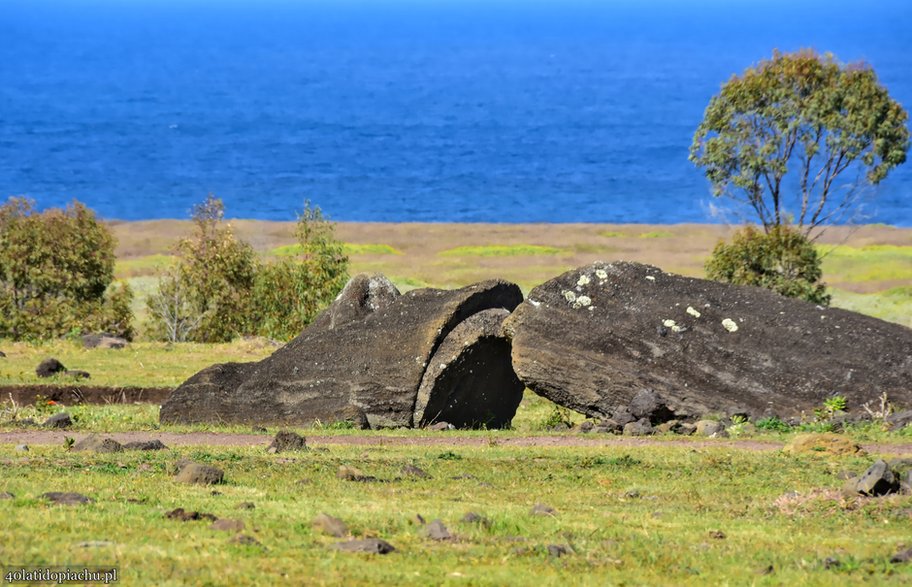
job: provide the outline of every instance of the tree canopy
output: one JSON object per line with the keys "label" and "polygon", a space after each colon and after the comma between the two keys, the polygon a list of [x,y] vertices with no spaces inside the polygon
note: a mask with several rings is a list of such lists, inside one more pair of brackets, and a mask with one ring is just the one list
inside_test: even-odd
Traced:
{"label": "tree canopy", "polygon": [[807,235],[822,224],[849,218],[857,211],[866,186],[879,184],[895,166],[904,163],[909,146],[908,114],[879,82],[872,68],[865,64],[840,65],[833,56],[806,50],[793,53],[775,52],[772,58],[747,69],[742,75],[733,76],[711,100],[693,139],[689,159],[703,170],[713,186],[714,196],[726,196],[747,205],[765,229],[794,223]]}

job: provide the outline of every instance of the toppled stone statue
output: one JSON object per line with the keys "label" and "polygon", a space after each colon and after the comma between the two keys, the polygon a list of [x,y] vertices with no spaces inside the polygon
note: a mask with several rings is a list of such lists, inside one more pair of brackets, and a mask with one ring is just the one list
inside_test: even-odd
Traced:
{"label": "toppled stone statue", "polygon": [[[522,396],[523,386],[510,368],[510,348],[500,329],[501,320],[523,300],[517,285],[496,279],[455,290],[419,289],[401,295],[383,275],[354,277],[332,305],[296,338],[259,363],[225,363],[204,369],[183,383],[162,406],[160,417],[164,423],[220,422],[291,424],[304,425],[348,421],[360,427],[377,428],[419,426],[442,420],[465,426],[507,426]],[[443,362],[449,366],[441,373],[439,367]]]}
{"label": "toppled stone statue", "polygon": [[609,417],[618,405],[628,405],[639,390],[653,389],[673,412],[691,414],[748,409],[756,415],[814,410],[832,393],[844,395],[852,407],[876,400],[885,392],[899,405],[912,405],[912,329],[840,309],[828,309],[755,287],[738,286],[669,274],[651,266],[631,262],[596,263],[568,272],[537,287],[504,323],[505,332],[512,342],[513,367],[521,380],[533,391],[561,405],[594,417]]}

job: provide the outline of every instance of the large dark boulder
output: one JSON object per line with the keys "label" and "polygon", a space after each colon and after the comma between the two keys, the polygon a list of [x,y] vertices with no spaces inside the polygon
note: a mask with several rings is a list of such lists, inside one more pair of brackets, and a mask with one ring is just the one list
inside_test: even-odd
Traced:
{"label": "large dark boulder", "polygon": [[754,414],[772,412],[783,415],[816,408],[832,393],[844,394],[851,408],[875,401],[885,392],[897,406],[912,405],[912,329],[840,309],[827,309],[754,287],[736,286],[665,273],[656,267],[626,262],[592,264],[564,274],[536,288],[505,323],[505,331],[512,340],[513,367],[526,386],[557,403],[594,417],[606,417],[618,405],[628,405],[640,389],[653,389],[673,412],[693,414],[748,408]]}
{"label": "large dark boulder", "polygon": [[[452,331],[468,318],[489,309],[513,310],[523,299],[517,285],[502,281],[488,281],[457,290],[419,289],[397,297],[381,283],[370,288],[377,277],[357,277],[331,307],[298,337],[259,363],[212,365],[180,385],[161,408],[160,419],[167,423],[220,422],[310,425],[316,421],[327,423],[346,420],[374,428],[417,425],[414,415],[418,390],[434,354]],[[509,364],[509,345],[499,345],[492,351],[501,353]],[[464,391],[476,397],[472,388]],[[479,406],[487,412],[488,403]]]}

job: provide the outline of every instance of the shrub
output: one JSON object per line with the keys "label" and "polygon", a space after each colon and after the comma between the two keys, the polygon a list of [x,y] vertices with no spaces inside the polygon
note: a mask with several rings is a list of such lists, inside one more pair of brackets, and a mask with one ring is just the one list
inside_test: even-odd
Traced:
{"label": "shrub", "polygon": [[292,338],[301,332],[325,306],[332,302],[348,280],[348,259],[344,252],[344,244],[334,237],[334,225],[324,218],[320,209],[305,201],[305,209],[299,217],[296,232],[299,243],[296,249],[300,257],[293,259],[284,259],[263,266],[257,276],[253,294],[257,319],[257,333],[262,336],[285,340]]}
{"label": "shrub", "polygon": [[153,338],[163,338],[174,341],[187,340],[198,342],[226,342],[237,336],[249,333],[251,329],[253,305],[252,300],[253,288],[258,269],[257,257],[251,246],[235,237],[231,228],[224,220],[224,204],[210,193],[204,202],[193,208],[194,234],[179,241],[176,252],[176,263],[160,281],[159,288],[146,302],[153,320],[148,329]]}
{"label": "shrub", "polygon": [[126,285],[112,286],[114,266],[114,237],[106,226],[98,222],[93,212],[77,201],[62,209],[53,208],[38,213],[32,200],[11,197],[0,209],[0,336],[16,339],[37,339],[52,338],[75,332],[103,330],[129,339],[132,335],[130,304],[132,292]]}
{"label": "shrub", "polygon": [[333,225],[323,218],[320,209],[307,203],[296,228],[299,257],[261,264],[251,246],[235,237],[230,226],[223,222],[224,208],[221,201],[209,195],[206,201],[193,210],[194,234],[177,245],[176,263],[160,280],[158,290],[146,300],[150,312],[149,335],[153,338],[173,341],[222,342],[241,335],[257,335],[287,340],[301,332],[324,306],[330,303],[348,280],[348,260],[343,251],[343,244],[335,239]]}
{"label": "shrub", "polygon": [[706,271],[709,279],[735,284],[765,287],[785,296],[797,298],[828,306],[831,297],[826,292],[825,284],[820,282],[822,275],[821,260],[812,243],[798,231],[786,225],[771,227],[767,233],[752,226],[746,226],[734,234],[731,244],[720,242],[715,248],[706,264]]}

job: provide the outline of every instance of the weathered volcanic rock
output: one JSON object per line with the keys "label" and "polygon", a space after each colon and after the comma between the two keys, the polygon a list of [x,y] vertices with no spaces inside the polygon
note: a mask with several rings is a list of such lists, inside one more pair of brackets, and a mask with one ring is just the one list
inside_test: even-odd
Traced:
{"label": "weathered volcanic rock", "polygon": [[84,348],[89,349],[101,348],[102,349],[123,349],[128,345],[128,341],[124,338],[108,333],[92,333],[81,336]]}
{"label": "weathered volcanic rock", "polygon": [[514,373],[511,362],[510,343],[502,334],[502,322],[510,315],[506,309],[490,309],[471,316],[453,329],[442,342],[430,361],[419,388],[415,410],[415,425],[425,426],[438,422],[447,422],[458,428],[502,428],[510,423],[522,398],[524,386]]}
{"label": "weathered volcanic rock", "polygon": [[362,319],[368,315],[392,304],[401,294],[392,282],[382,274],[360,274],[350,279],[331,305],[314,320],[310,328],[323,328],[331,330],[346,323]]}
{"label": "weathered volcanic rock", "polygon": [[503,326],[511,338],[514,370],[529,388],[557,403],[595,417],[605,417],[616,405],[629,403],[639,389],[652,389],[677,413],[705,413],[745,407],[758,414],[770,408],[780,413],[814,409],[831,393],[843,394],[851,407],[875,402],[885,391],[897,405],[912,405],[912,330],[905,327],[847,311],[822,308],[806,302],[783,297],[765,289],[731,285],[668,274],[655,267],[634,263],[595,263],[564,274],[534,289]]}
{"label": "weathered volcanic rock", "polygon": [[[518,286],[504,281],[490,281],[451,291],[428,289],[414,290],[389,301],[390,292],[381,284],[370,294],[372,278],[357,278],[362,285],[353,285],[327,310],[335,319],[320,317],[298,337],[259,363],[215,365],[196,374],[179,387],[161,407],[161,422],[179,423],[206,422],[264,423],[308,425],[318,420],[324,423],[347,420],[362,426],[379,427],[412,426],[419,386],[432,357],[450,333],[465,320],[482,311],[494,308],[513,309],[523,300]],[[367,290],[367,298],[355,292]],[[354,303],[352,299],[368,301]]]}
{"label": "weathered volcanic rock", "polygon": [[36,374],[38,377],[45,378],[50,377],[58,373],[66,371],[66,367],[61,362],[55,358],[47,358],[40,363],[36,368]]}

